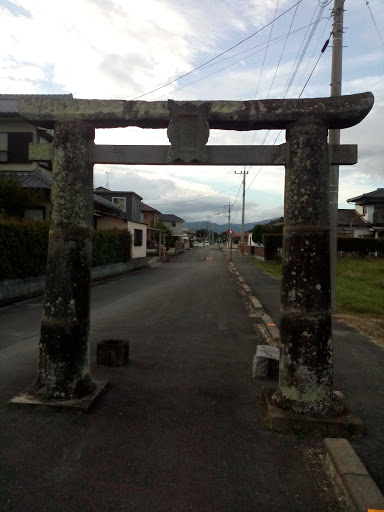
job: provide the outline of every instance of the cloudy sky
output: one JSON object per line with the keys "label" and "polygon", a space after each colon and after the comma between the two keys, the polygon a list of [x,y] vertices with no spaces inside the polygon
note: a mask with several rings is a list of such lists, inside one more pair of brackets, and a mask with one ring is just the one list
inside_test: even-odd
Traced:
{"label": "cloudy sky", "polygon": [[[321,49],[332,32],[332,0],[175,0],[0,0],[0,93],[71,94],[76,98],[163,100],[170,98],[177,100],[241,100],[275,98],[324,97],[330,95],[331,44],[321,56]],[[346,199],[384,186],[384,41],[384,0],[345,0],[342,94],[350,94],[371,91],[375,94],[375,105],[368,117],[358,126],[341,132],[341,143],[359,144],[359,164],[340,168],[339,208],[349,208]],[[227,219],[228,204],[232,205],[232,222],[241,222],[241,192],[241,167],[180,167],[111,166],[97,165],[94,171],[94,185],[108,186],[111,190],[132,190],[143,197],[143,201],[165,213],[174,213],[188,221],[207,220],[223,224]],[[246,167],[246,223],[283,215],[284,171],[282,167]],[[116,130],[97,130],[96,144],[169,144],[165,130],[146,130],[129,128]],[[211,130],[209,144],[279,144],[284,142],[284,133],[260,131],[254,132],[222,132]]]}

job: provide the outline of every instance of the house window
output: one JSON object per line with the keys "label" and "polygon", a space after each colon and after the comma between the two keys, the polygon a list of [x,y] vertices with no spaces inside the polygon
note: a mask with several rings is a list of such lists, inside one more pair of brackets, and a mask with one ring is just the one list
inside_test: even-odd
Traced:
{"label": "house window", "polygon": [[176,221],[172,221],[172,226],[175,227],[176,227]]}
{"label": "house window", "polygon": [[29,163],[30,161],[28,157],[29,143],[33,141],[33,132],[12,132],[8,133],[2,132],[0,135],[0,162],[15,163]]}
{"label": "house window", "polygon": [[31,218],[35,220],[44,220],[44,209],[42,208],[38,208],[34,209],[28,209],[24,210],[24,217],[29,218]]}
{"label": "house window", "polygon": [[123,212],[126,212],[126,198],[124,197],[112,197],[112,201],[113,203],[118,205]]}
{"label": "house window", "polygon": [[142,246],[143,244],[143,230],[138,229],[134,229],[134,246]]}
{"label": "house window", "polygon": [[367,213],[367,206],[363,206],[363,215],[366,215]]}
{"label": "house window", "polygon": [[7,162],[8,156],[7,157],[8,151],[8,134],[6,133],[0,133],[0,162]]}

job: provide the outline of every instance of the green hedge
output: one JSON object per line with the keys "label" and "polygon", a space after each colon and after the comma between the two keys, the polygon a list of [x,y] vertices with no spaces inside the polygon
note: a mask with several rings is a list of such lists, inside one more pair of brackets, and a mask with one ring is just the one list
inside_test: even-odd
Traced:
{"label": "green hedge", "polygon": [[365,255],[376,252],[382,255],[384,254],[384,239],[374,239],[352,238],[337,238],[337,250],[340,252],[354,253],[358,253],[361,255]]}
{"label": "green hedge", "polygon": [[0,220],[0,279],[6,279],[31,277],[45,274],[49,226],[49,222],[39,222],[31,220],[20,221],[6,220]]}
{"label": "green hedge", "polygon": [[[384,255],[384,239],[373,239],[351,238],[337,238],[337,248],[338,252],[353,253],[357,253],[363,256],[368,254],[377,252],[380,256]],[[282,248],[283,240],[282,235],[266,234],[263,235],[263,240],[265,260],[272,260],[277,259],[277,251]]]}
{"label": "green hedge", "polygon": [[[49,223],[31,220],[18,220],[0,219],[0,279],[12,279],[38,276],[45,274],[49,231]],[[92,266],[99,266],[128,261],[132,258],[132,237],[129,231],[113,229],[111,230],[95,231],[93,235],[93,249]]]}
{"label": "green hedge", "polygon": [[125,262],[129,261],[132,256],[132,236],[129,231],[114,229],[109,230],[94,231],[93,241],[92,262],[93,267],[106,265],[114,263]]}

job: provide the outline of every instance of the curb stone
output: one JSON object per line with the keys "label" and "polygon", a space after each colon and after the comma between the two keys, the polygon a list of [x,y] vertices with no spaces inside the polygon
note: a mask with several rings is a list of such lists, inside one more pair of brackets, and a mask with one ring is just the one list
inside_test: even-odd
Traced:
{"label": "curb stone", "polygon": [[324,443],[327,452],[325,461],[326,467],[333,478],[336,493],[340,501],[344,501],[345,510],[353,512],[384,512],[384,497],[349,442],[343,438],[325,438]]}
{"label": "curb stone", "polygon": [[279,329],[273,321],[272,318],[265,314],[263,307],[259,300],[254,296],[252,294],[251,288],[246,284],[244,279],[239,272],[233,262],[227,260],[229,271],[236,277],[237,283],[240,287],[240,292],[244,300],[246,308],[249,314],[249,316],[255,319],[256,327],[259,332],[261,332],[265,339],[267,344],[280,349],[280,336]]}

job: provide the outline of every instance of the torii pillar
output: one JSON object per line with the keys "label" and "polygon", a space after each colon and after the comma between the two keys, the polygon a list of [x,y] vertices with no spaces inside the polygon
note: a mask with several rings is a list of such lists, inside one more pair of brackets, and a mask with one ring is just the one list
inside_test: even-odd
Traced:
{"label": "torii pillar", "polygon": [[281,312],[280,326],[281,348],[279,379],[279,389],[273,397],[275,404],[297,413],[311,414],[317,416],[331,416],[341,410],[341,404],[335,399],[333,381],[332,326],[330,299],[329,192],[329,165],[327,145],[328,127],[324,122],[309,118],[287,128],[288,155],[286,163],[283,249],[282,257]]}
{"label": "torii pillar", "polygon": [[89,162],[89,153],[90,143],[94,138],[94,128],[86,123],[79,121],[56,122],[52,156],[53,178],[51,194],[52,206],[47,264],[45,296],[39,349],[40,353],[37,379],[33,388],[37,396],[43,399],[74,399],[89,394],[95,387],[90,377],[90,364],[88,339],[90,323],[90,287],[92,255],[93,203],[93,166]]}

